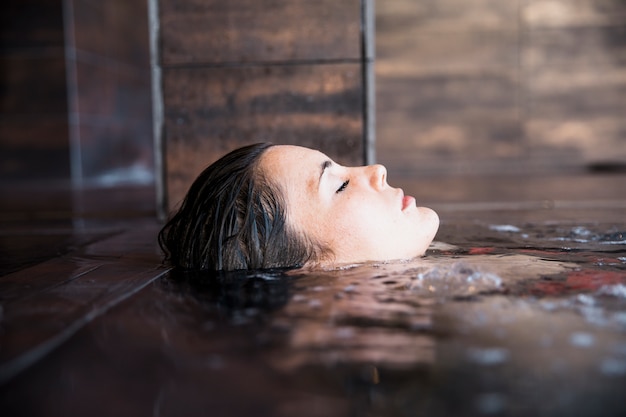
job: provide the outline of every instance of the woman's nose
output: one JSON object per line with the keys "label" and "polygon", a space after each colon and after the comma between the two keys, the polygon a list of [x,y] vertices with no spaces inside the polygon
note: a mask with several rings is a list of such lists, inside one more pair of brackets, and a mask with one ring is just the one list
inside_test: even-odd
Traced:
{"label": "woman's nose", "polygon": [[375,165],[371,165],[367,167],[370,177],[370,183],[375,189],[380,190],[386,187],[387,183],[386,179],[387,177],[387,170],[383,165],[377,164]]}

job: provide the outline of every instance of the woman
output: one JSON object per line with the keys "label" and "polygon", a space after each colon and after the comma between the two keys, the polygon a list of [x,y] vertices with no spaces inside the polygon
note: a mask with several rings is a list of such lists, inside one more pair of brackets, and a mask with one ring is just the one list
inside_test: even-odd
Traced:
{"label": "woman", "polygon": [[172,266],[195,270],[227,270],[309,267],[334,267],[350,263],[414,258],[423,254],[435,236],[439,223],[436,213],[430,209],[416,206],[415,199],[388,185],[386,169],[381,165],[358,167],[345,167],[337,164],[321,152],[303,147],[262,143],[240,148],[226,155],[203,171],[192,185],[181,207],[160,232],[159,242]]}

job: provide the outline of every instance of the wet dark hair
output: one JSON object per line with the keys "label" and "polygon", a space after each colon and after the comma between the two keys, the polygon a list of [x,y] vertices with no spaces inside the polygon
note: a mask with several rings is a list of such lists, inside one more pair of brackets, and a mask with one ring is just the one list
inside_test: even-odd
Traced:
{"label": "wet dark hair", "polygon": [[281,190],[269,181],[258,166],[262,154],[273,145],[268,143],[259,143],[237,149],[224,156],[204,170],[192,184],[180,208],[163,227],[158,236],[159,243],[165,254],[165,261],[172,266],[189,270],[202,270],[225,271],[302,267],[306,262],[318,260],[323,252],[321,247],[294,230],[287,224],[285,202]]}

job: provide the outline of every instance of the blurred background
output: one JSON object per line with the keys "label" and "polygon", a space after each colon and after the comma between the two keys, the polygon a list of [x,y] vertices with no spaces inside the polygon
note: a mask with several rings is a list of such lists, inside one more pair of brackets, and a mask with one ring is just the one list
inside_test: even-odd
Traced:
{"label": "blurred background", "polygon": [[377,0],[376,5],[376,63],[378,140],[377,147],[379,158],[398,172],[422,175],[529,175],[578,172],[582,169],[626,163],[626,0]]}
{"label": "blurred background", "polygon": [[[216,1],[212,0],[8,0],[0,5],[0,185],[3,209],[16,212],[46,206],[50,212],[119,211],[154,212],[158,206],[174,206],[198,170],[231,148],[261,140],[317,147],[343,163],[357,164],[369,159],[385,164],[394,179],[423,193],[423,199],[433,202],[507,198],[506,192],[539,199],[563,191],[563,182],[557,181],[542,194],[528,192],[555,179],[611,174],[603,196],[623,193],[622,179],[614,176],[626,167],[626,0],[329,0]],[[590,189],[601,189],[603,182],[573,181]]]}

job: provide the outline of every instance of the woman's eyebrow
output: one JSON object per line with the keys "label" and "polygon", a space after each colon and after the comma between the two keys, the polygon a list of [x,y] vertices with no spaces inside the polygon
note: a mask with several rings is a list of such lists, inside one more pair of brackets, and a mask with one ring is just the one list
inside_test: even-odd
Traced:
{"label": "woman's eyebrow", "polygon": [[318,187],[323,175],[326,169],[332,165],[332,161],[328,160],[325,160],[321,165],[321,169],[320,176],[318,182]]}

